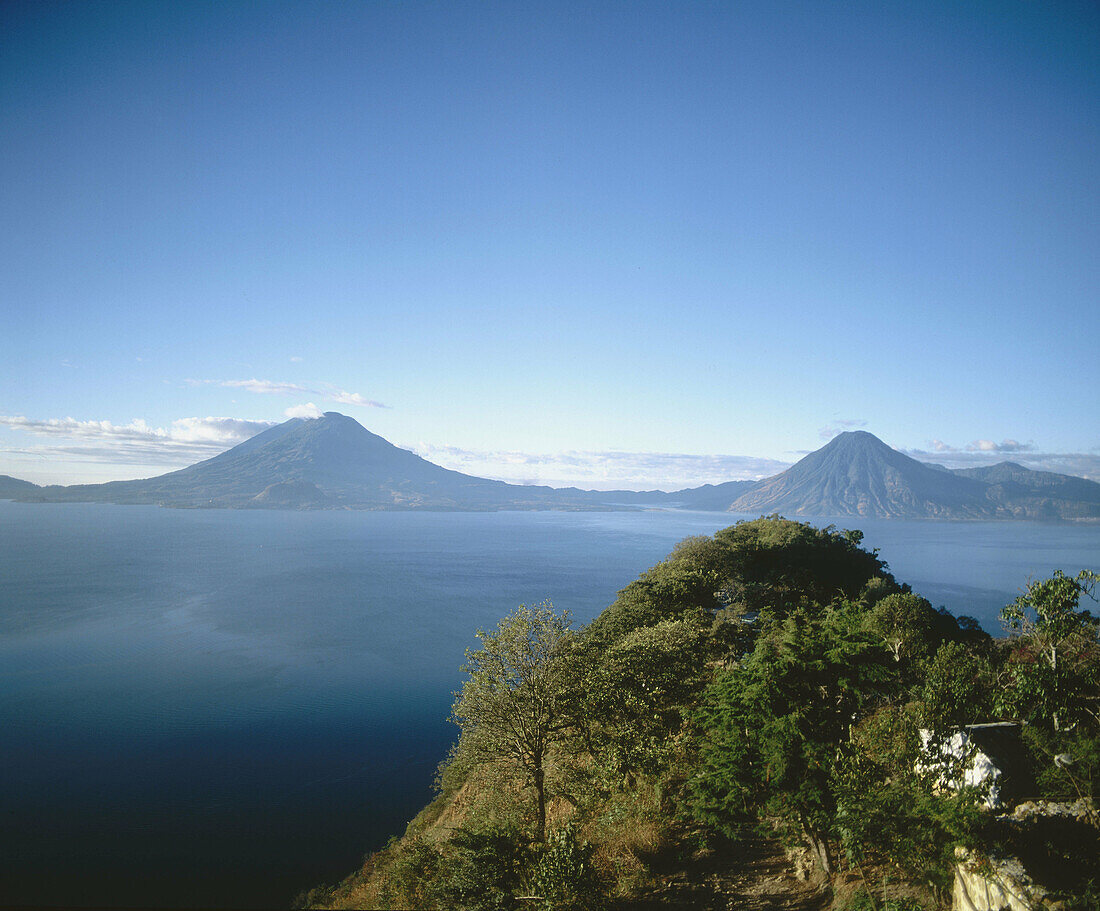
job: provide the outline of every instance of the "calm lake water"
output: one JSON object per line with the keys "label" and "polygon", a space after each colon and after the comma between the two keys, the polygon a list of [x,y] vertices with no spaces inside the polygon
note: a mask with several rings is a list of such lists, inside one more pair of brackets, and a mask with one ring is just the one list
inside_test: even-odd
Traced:
{"label": "calm lake water", "polygon": [[[711,533],[740,517],[713,513],[387,513],[170,510],[88,504],[18,504],[0,501],[0,903],[246,907],[288,905],[297,891],[340,878],[403,826],[430,797],[433,774],[455,731],[445,722],[466,646],[519,603],[549,599],[584,623],[600,612],[620,589],[687,535]],[[1029,578],[1100,565],[1100,526],[879,521],[845,518],[836,525],[861,528],[898,577],[938,605],[977,617],[991,632],[999,629],[995,616]]]}

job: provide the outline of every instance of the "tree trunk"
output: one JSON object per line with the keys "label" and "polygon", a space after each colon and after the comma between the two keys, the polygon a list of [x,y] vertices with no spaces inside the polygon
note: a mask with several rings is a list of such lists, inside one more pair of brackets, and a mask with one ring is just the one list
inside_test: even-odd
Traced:
{"label": "tree trunk", "polygon": [[[1050,659],[1051,667],[1054,672],[1054,684],[1057,689],[1058,684],[1057,667],[1057,653],[1055,645],[1050,645]],[[1059,714],[1057,708],[1052,712],[1053,720],[1053,725],[1056,732],[1061,730],[1059,722]]]}
{"label": "tree trunk", "polygon": [[542,761],[538,761],[534,769],[534,784],[536,792],[537,810],[537,840],[541,842],[545,841],[546,815],[546,806],[544,780],[544,773],[541,762]]}
{"label": "tree trunk", "polygon": [[827,840],[804,823],[803,828],[804,834],[822,871],[829,877],[833,873]]}

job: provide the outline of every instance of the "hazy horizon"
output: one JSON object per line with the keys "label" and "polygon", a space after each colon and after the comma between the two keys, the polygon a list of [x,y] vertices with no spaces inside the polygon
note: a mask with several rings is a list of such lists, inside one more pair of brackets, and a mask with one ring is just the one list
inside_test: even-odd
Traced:
{"label": "hazy horizon", "polygon": [[[572,487],[595,490],[672,491],[735,480],[761,480],[782,472],[797,461],[783,462],[750,456],[724,455],[713,456],[666,453],[601,453],[569,452],[535,455],[513,451],[480,452],[422,443],[415,445],[393,444],[441,466],[479,477],[527,486]],[[940,453],[937,458],[922,453],[906,452],[909,456],[925,463],[960,469],[1012,460],[1021,463],[1061,459],[1056,469],[1038,468],[1095,480],[1100,478],[1070,471],[1065,458],[1025,452],[982,451],[976,447],[969,451]],[[229,450],[230,445],[193,461],[167,465],[160,470],[141,475],[126,473],[127,466],[107,463],[103,466],[111,475],[105,478],[56,481],[43,474],[37,480],[30,472],[20,478],[41,485],[95,483],[153,477],[186,467]],[[273,422],[255,427],[255,434],[277,424]],[[553,476],[555,471],[566,473],[561,477]],[[638,480],[643,476],[652,480]]]}

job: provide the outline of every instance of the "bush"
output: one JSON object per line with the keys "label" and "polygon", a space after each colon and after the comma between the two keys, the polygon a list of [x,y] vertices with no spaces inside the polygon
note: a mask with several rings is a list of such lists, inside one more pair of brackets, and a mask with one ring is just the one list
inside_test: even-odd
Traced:
{"label": "bush", "polygon": [[442,862],[432,886],[434,903],[441,909],[462,909],[466,911],[498,911],[515,907],[514,895],[519,887],[527,855],[526,842],[516,830],[494,828],[481,830],[459,828],[442,847]]}
{"label": "bush", "polygon": [[925,911],[924,905],[910,898],[892,898],[876,901],[868,892],[861,890],[850,898],[839,911]]}
{"label": "bush", "polygon": [[436,848],[422,839],[415,839],[398,848],[394,845],[395,851],[391,862],[386,863],[389,858],[383,858],[380,864],[380,878],[379,899],[386,907],[415,909],[435,907],[431,895],[433,879],[441,866],[441,856]]}
{"label": "bush", "polygon": [[571,823],[552,833],[548,838],[531,880],[531,892],[540,899],[536,907],[550,911],[597,911],[605,906],[606,900],[603,888],[591,864],[592,849],[587,842],[578,842],[573,824]]}

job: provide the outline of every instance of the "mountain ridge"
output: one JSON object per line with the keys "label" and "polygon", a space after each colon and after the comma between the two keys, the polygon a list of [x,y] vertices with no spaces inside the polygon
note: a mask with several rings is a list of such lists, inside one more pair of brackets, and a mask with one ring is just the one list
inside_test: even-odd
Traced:
{"label": "mountain ridge", "polygon": [[783,472],[762,481],[731,504],[731,512],[759,512],[806,516],[863,516],[877,518],[1004,519],[1100,519],[1100,483],[1048,472],[1036,472],[1009,461],[988,467],[955,470],[924,464],[894,449],[866,431],[849,431],[836,437]]}
{"label": "mountain ridge", "polygon": [[87,485],[42,487],[0,475],[0,497],[29,501],[141,504],[197,508],[510,510],[549,509],[607,511],[648,507],[806,516],[860,516],[880,518],[991,519],[1022,518],[1100,520],[1100,484],[1085,479],[1027,469],[1011,461],[981,468],[951,470],[918,462],[863,430],[842,433],[780,474],[758,481],[734,481],[674,491],[602,491],[518,485],[469,475],[439,466],[374,434],[353,419],[333,411],[316,418],[295,418],[267,429],[225,452],[190,466],[152,478]]}
{"label": "mountain ridge", "polygon": [[978,518],[985,512],[981,483],[929,467],[893,449],[867,431],[850,431],[839,435],[783,472],[762,482],[731,505],[733,511],[788,512],[801,515],[861,515],[886,518],[910,518],[931,517]]}

